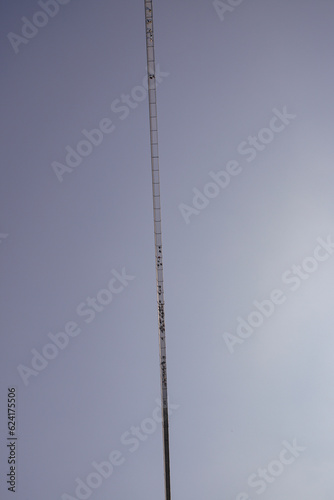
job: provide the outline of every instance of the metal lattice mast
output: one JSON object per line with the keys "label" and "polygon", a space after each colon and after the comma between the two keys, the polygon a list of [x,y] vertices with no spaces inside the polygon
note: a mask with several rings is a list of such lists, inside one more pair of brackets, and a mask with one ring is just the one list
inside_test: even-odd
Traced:
{"label": "metal lattice mast", "polygon": [[159,165],[158,142],[157,119],[156,85],[153,22],[153,17],[152,0],[145,0],[146,47],[147,56],[148,91],[150,128],[151,157],[152,179],[153,205],[155,246],[156,273],[157,287],[158,315],[160,357],[160,368],[161,390],[163,438],[164,464],[165,488],[165,500],[171,500],[170,477],[169,436],[168,407],[167,380],[166,351],[165,328],[164,297],[163,274],[162,244],[161,221],[160,190]]}

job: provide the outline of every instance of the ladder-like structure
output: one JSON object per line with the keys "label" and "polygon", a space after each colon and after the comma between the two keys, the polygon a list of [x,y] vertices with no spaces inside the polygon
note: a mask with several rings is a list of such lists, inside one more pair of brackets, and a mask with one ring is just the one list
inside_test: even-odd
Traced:
{"label": "ladder-like structure", "polygon": [[145,0],[145,8],[146,41],[147,61],[148,89],[151,151],[152,185],[153,199],[154,228],[155,246],[156,275],[157,287],[158,315],[160,357],[160,369],[162,412],[164,466],[165,488],[165,500],[171,500],[170,475],[169,438],[168,405],[167,382],[166,350],[165,329],[164,297],[163,274],[162,244],[161,221],[160,190],[159,165],[158,142],[156,87],[153,18],[152,0]]}

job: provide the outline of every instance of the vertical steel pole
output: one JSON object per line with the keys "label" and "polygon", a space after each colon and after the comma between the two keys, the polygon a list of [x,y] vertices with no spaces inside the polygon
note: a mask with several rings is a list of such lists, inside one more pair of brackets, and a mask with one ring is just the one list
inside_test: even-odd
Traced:
{"label": "vertical steel pole", "polygon": [[165,500],[171,500],[170,475],[169,436],[168,407],[167,380],[166,351],[165,328],[164,297],[163,274],[162,242],[161,223],[160,188],[159,167],[158,140],[157,117],[156,87],[153,21],[152,0],[145,0],[146,49],[147,53],[148,90],[149,108],[150,132],[151,156],[152,180],[153,204],[155,246],[156,275],[157,287],[158,316],[159,336],[161,393],[164,461],[165,493]]}

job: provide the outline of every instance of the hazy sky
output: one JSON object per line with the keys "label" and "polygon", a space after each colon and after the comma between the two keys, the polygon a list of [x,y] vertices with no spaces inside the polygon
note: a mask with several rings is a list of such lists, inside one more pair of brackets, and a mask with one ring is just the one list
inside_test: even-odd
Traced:
{"label": "hazy sky", "polygon": [[[334,266],[333,33],[334,3],[330,0],[254,0],[215,2],[195,0],[154,2],[163,236],[170,421],[172,500],[315,500],[332,500],[334,468],[333,449],[333,290]],[[1,293],[1,498],[13,498],[6,483],[8,471],[7,387],[17,388],[16,499],[164,500],[160,408],[160,389],[148,111],[145,88],[146,63],[144,1],[32,0],[0,1],[2,147],[0,241]]]}

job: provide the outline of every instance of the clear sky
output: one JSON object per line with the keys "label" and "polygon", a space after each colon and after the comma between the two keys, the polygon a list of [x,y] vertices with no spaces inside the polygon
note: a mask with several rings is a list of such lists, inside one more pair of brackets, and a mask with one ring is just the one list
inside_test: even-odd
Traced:
{"label": "clear sky", "polygon": [[[334,3],[330,0],[288,0],[164,1],[154,0],[154,9],[160,158],[170,418],[172,500],[315,500],[332,500],[334,468],[333,451],[333,290],[334,266],[333,33]],[[162,441],[159,406],[160,393],[148,112],[145,88],[146,63],[144,1],[113,2],[105,0],[19,0],[1,3],[0,30],[2,143],[0,197],[1,334],[1,499],[13,498],[5,479],[8,472],[7,387],[17,389],[16,499],[163,500]]]}

